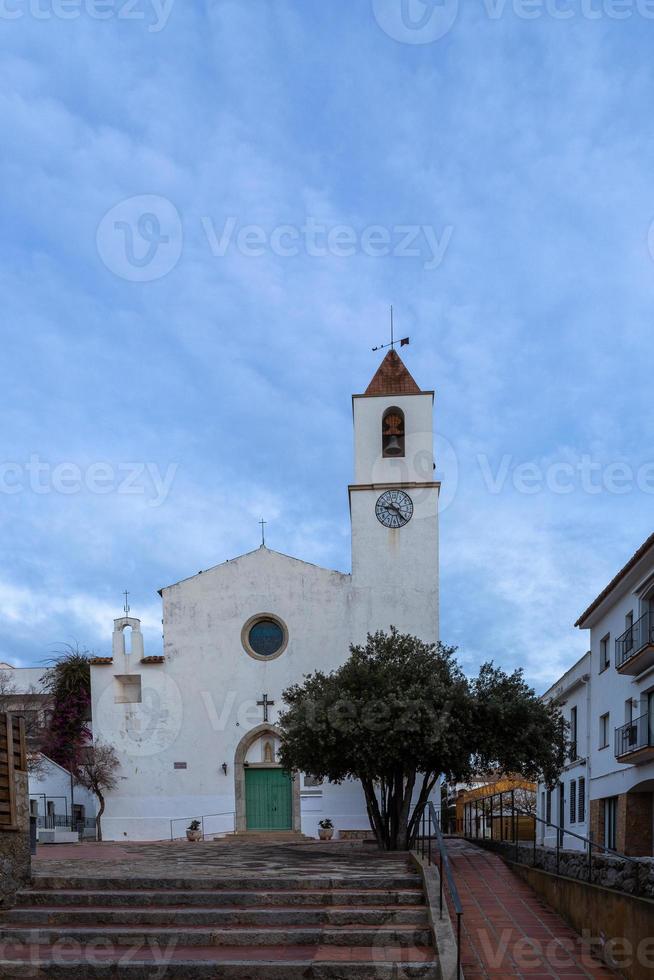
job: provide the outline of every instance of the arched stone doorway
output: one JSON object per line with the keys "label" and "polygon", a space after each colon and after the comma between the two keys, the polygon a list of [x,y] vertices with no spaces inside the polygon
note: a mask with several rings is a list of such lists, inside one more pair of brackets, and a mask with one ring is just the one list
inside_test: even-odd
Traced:
{"label": "arched stone doorway", "polygon": [[[266,723],[256,727],[243,736],[237,747],[234,760],[235,796],[235,824],[237,832],[244,832],[249,829],[287,829],[299,831],[301,827],[300,794],[300,782],[298,776],[291,776],[290,801],[290,813],[288,823],[284,826],[276,827],[277,813],[270,815],[270,828],[262,826],[253,827],[253,812],[248,821],[248,797],[252,808],[254,794],[260,790],[264,795],[260,801],[257,824],[266,823],[261,818],[262,812],[265,817],[266,799],[275,800],[277,794],[284,794],[283,778],[284,768],[277,763],[274,746],[281,733],[275,726]],[[261,750],[254,759],[248,759],[248,754],[259,745]]]}

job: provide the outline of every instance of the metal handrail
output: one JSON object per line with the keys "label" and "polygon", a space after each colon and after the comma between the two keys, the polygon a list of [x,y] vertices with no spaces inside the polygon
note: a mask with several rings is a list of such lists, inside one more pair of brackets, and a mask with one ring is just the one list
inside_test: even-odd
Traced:
{"label": "metal handrail", "polygon": [[604,845],[593,841],[589,838],[563,827],[548,821],[528,811],[516,807],[516,812],[522,815],[531,817],[538,822],[555,829],[557,832],[557,838],[559,834],[571,836],[603,852],[620,858],[640,866],[638,859],[628,856]]}
{"label": "metal handrail", "polygon": [[[513,839],[506,842],[514,844],[515,850],[515,859],[519,864],[520,850],[516,815],[530,817],[534,822],[533,845],[533,853],[532,866],[536,866],[537,835],[536,831],[537,823],[552,829],[556,832],[556,874],[560,874],[560,855],[565,836],[568,835],[582,842],[587,847],[588,867],[588,882],[593,884],[593,849],[618,858],[636,866],[636,893],[640,893],[640,878],[639,871],[642,865],[638,859],[626,855],[603,844],[598,843],[578,833],[539,816],[535,813],[516,806],[513,798],[509,811],[504,813],[501,799],[504,794],[493,794],[480,798],[476,802],[491,800],[491,822],[495,817],[493,810],[493,800],[500,796],[500,820],[503,821],[503,816],[511,818]],[[479,840],[479,820],[475,819],[475,836],[466,832],[466,821],[464,816],[463,836],[471,840]],[[485,806],[482,813],[485,818]],[[501,836],[500,843],[505,842]],[[499,825],[503,830],[503,822]],[[511,798],[513,793],[509,791]]]}
{"label": "metal handrail", "polygon": [[441,830],[439,817],[432,801],[428,801],[421,814],[421,833],[416,842],[416,849],[420,849],[424,861],[426,851],[428,865],[435,863],[432,858],[432,831],[438,847],[439,857],[439,918],[443,920],[444,900],[444,874],[447,880],[450,895],[456,916],[456,936],[457,958],[456,974],[457,980],[461,975],[461,922],[463,914],[463,910],[458,891],[452,872],[449,858]]}
{"label": "metal handrail", "polygon": [[[171,841],[183,838],[174,838],[174,824],[182,822],[186,823],[198,820],[201,824],[202,840],[205,840],[205,820],[227,816],[235,817],[235,811],[231,811],[225,811],[221,813],[207,814],[199,816],[195,815],[188,817],[170,819],[170,837]],[[210,833],[229,833],[229,831],[212,832]]]}

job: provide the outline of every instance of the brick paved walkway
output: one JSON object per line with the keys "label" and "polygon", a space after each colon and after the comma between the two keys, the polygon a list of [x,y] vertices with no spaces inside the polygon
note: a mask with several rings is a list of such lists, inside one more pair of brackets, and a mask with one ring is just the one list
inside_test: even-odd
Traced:
{"label": "brick paved walkway", "polygon": [[577,933],[506,866],[499,857],[462,840],[449,839],[447,845],[453,871],[463,908],[462,963],[466,980],[481,978],[523,977],[528,979],[576,977],[611,978],[615,980],[616,974],[592,958]]}

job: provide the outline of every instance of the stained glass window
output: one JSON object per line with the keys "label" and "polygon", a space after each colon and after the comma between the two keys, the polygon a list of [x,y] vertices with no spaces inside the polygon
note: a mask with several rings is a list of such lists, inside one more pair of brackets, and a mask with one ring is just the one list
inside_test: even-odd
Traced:
{"label": "stained glass window", "polygon": [[256,622],[251,628],[248,635],[248,641],[251,648],[257,655],[265,657],[275,655],[283,645],[284,641],[284,634],[280,625],[276,621],[266,619]]}

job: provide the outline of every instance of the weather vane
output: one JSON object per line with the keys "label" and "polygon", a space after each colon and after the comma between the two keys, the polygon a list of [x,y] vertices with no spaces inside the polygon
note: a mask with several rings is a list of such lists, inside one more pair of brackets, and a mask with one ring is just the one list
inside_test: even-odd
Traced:
{"label": "weather vane", "polygon": [[[394,338],[394,323],[393,308],[391,305],[390,310],[390,333],[391,339],[389,343],[372,348],[373,353],[374,352],[385,349],[389,347],[394,350],[395,344],[396,342]],[[401,348],[402,347],[410,344],[410,337],[406,337],[399,340],[398,342]]]}
{"label": "weather vane", "polygon": [[125,596],[124,607],[124,612],[126,617],[129,616],[130,608],[129,604],[128,599],[130,593],[126,590],[125,590],[123,594]]}
{"label": "weather vane", "polygon": [[261,534],[262,540],[260,545],[265,546],[265,525],[268,523],[263,519],[262,519],[258,522],[261,526]]}

